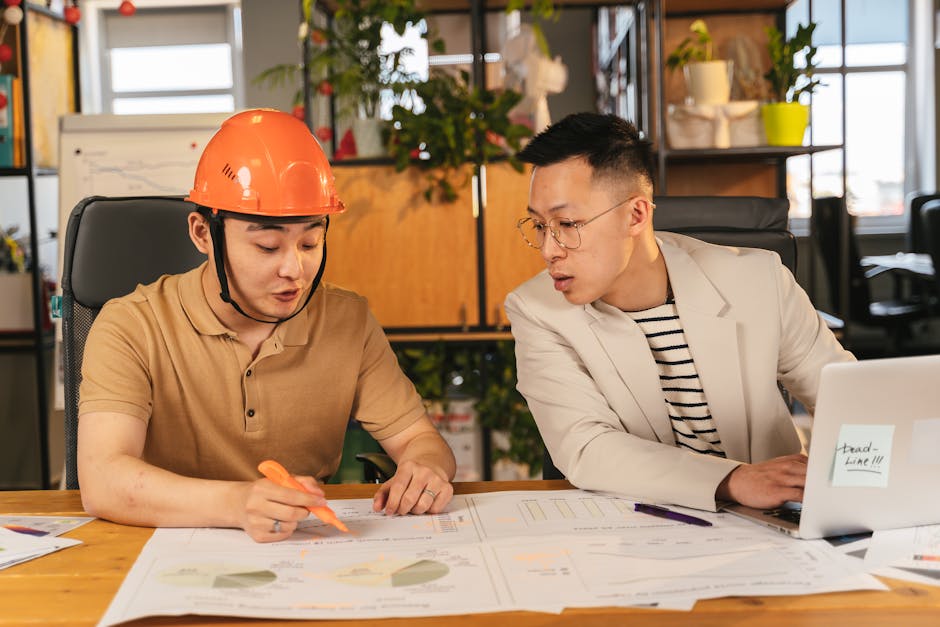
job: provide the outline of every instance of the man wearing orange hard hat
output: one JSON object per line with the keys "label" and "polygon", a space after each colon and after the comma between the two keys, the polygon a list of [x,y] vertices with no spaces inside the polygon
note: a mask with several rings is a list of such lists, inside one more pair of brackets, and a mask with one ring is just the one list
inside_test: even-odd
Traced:
{"label": "man wearing orange hard hat", "polygon": [[[272,110],[249,110],[230,117],[205,147],[188,200],[199,206],[188,218],[190,239],[209,260],[189,273],[166,276],[104,306],[86,341],[79,409],[78,468],[84,506],[89,513],[121,523],[154,526],[241,527],[258,542],[288,538],[311,508],[326,504],[317,482],[337,471],[348,419],[357,418],[398,464],[398,471],[377,493],[373,508],[392,514],[441,512],[453,495],[454,455],[428,419],[420,397],[400,369],[383,332],[360,295],[320,282],[326,262],[326,237],[330,215],[344,211],[327,158],[309,130],[292,116]],[[306,493],[258,477],[258,463],[273,457],[297,475]]]}

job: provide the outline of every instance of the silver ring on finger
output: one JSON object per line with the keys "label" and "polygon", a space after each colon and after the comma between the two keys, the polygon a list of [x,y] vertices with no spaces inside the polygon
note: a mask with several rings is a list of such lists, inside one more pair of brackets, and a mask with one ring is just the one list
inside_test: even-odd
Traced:
{"label": "silver ring on finger", "polygon": [[427,488],[425,488],[422,492],[428,494],[432,499],[436,499],[437,493]]}
{"label": "silver ring on finger", "polygon": [[273,525],[270,533],[277,534],[281,533],[281,521],[276,519],[273,521]]}

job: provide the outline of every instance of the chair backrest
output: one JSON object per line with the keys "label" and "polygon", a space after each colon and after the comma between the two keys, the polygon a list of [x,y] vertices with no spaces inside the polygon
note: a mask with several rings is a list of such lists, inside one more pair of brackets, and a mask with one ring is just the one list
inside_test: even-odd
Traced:
{"label": "chair backrest", "polygon": [[[703,196],[658,196],[653,198],[656,206],[653,219],[655,229],[683,234],[711,243],[730,246],[768,249],[778,253],[786,266],[795,274],[797,259],[797,250],[795,237],[788,229],[789,200],[779,198]],[[543,461],[543,478],[548,479],[560,479],[564,476],[554,465],[546,449]]]}
{"label": "chair backrest", "polygon": [[710,243],[731,246],[768,249],[778,253],[784,265],[795,273],[797,261],[796,239],[788,229],[789,200],[780,198],[701,196],[659,196],[654,198],[654,229],[673,232],[690,236]]}
{"label": "chair backrest", "polygon": [[908,214],[907,230],[905,240],[906,251],[916,253],[929,253],[927,237],[924,231],[924,222],[921,217],[923,206],[928,202],[940,199],[940,193],[933,193],[913,192],[907,196]]}
{"label": "chair backrest", "polygon": [[[848,213],[843,197],[824,197],[812,199],[811,228],[826,275],[830,302],[841,318],[861,322],[869,321],[871,316],[869,307],[871,300],[870,288],[861,265],[857,240],[855,236],[855,217]],[[842,311],[842,290],[845,283],[840,276],[841,271],[840,260],[844,260],[848,265],[848,311]],[[843,220],[847,220],[847,234],[848,250],[844,247],[841,234]]]}
{"label": "chair backrest", "polygon": [[933,263],[934,271],[934,281],[940,291],[940,274],[937,273],[940,268],[940,196],[938,199],[927,202],[923,204],[919,217],[922,224],[922,230],[924,235],[926,252],[930,254]]}
{"label": "chair backrest", "polygon": [[187,217],[196,207],[179,197],[133,197],[117,198],[91,197],[83,200],[71,212],[66,233],[62,281],[62,315],[65,406],[65,486],[70,489],[78,488],[76,455],[79,390],[83,352],[87,335],[101,307],[109,300],[132,292],[138,284],[151,283],[162,275],[188,271],[204,261],[206,257],[197,251],[188,236]]}

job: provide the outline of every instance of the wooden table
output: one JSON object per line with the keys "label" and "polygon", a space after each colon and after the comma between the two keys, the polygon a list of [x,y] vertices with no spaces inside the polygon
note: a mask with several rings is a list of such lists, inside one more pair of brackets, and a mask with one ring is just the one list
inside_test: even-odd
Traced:
{"label": "wooden table", "polygon": [[[292,621],[199,617],[162,617],[136,621],[128,625],[283,625],[314,624],[326,627],[352,627],[365,624],[386,627],[453,627],[486,626],[541,627],[560,625],[599,627],[619,625],[669,627],[676,626],[716,627],[750,625],[790,627],[807,626],[832,627],[836,625],[869,626],[940,626],[940,588],[886,579],[892,590],[885,592],[863,591],[802,596],[766,597],[737,597],[700,601],[692,612],[683,612],[614,608],[572,609],[558,615],[528,612],[512,612],[417,619],[410,618],[354,621]],[[153,529],[124,526],[97,520],[67,534],[85,543],[0,571],[0,625],[94,625],[100,619]],[[0,492],[0,513],[28,515],[84,515],[77,491]],[[563,489],[571,487],[566,481],[527,481],[519,482],[481,482],[456,484],[457,494],[504,490]],[[375,485],[327,486],[328,498],[368,498],[374,493]]]}

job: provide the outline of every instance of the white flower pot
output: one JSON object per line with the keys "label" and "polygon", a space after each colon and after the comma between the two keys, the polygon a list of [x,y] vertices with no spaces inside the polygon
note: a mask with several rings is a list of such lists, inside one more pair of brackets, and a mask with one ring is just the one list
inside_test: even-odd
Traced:
{"label": "white flower pot", "polygon": [[386,150],[382,138],[382,130],[383,120],[379,118],[355,117],[352,123],[352,130],[356,145],[356,156],[359,158],[372,158],[386,156]]}
{"label": "white flower pot", "polygon": [[730,61],[723,60],[687,64],[683,67],[688,93],[694,104],[700,105],[729,103],[730,98],[732,65]]}

